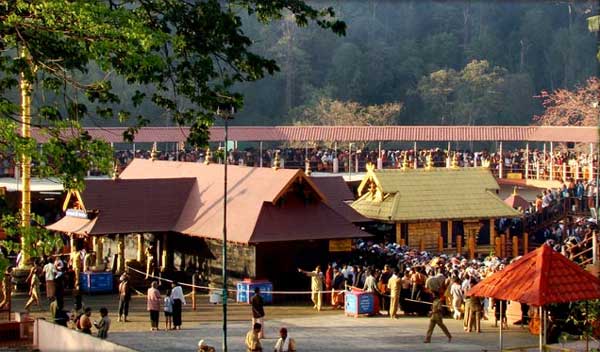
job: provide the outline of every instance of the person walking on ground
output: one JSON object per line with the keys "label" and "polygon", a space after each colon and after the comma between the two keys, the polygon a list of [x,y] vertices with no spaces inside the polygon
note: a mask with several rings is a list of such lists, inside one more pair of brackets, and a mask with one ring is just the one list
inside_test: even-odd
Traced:
{"label": "person walking on ground", "polygon": [[38,275],[40,268],[36,260],[34,261],[27,280],[30,284],[29,295],[30,297],[26,304],[24,308],[29,311],[29,308],[34,302],[39,308],[40,304],[40,280]]}
{"label": "person walking on ground", "polygon": [[254,290],[254,294],[251,300],[252,312],[252,326],[258,322],[261,326],[261,330],[259,334],[259,338],[264,339],[264,318],[265,314],[264,309],[264,303],[263,299],[260,294],[260,288],[256,287]]}
{"label": "person walking on ground", "polygon": [[150,313],[151,327],[151,331],[158,331],[160,303],[161,298],[159,290],[157,289],[158,285],[158,281],[153,281],[150,288],[148,289],[147,296],[147,309]]}
{"label": "person walking on ground", "polygon": [[463,301],[463,292],[460,284],[460,280],[458,277],[454,277],[452,285],[451,283],[450,292],[452,298],[453,318],[456,320],[460,320],[461,316],[461,308]]}
{"label": "person walking on ground", "polygon": [[294,352],[296,351],[296,347],[295,340],[288,336],[288,332],[286,328],[282,327],[280,330],[280,337],[277,341],[274,348],[274,352]]}
{"label": "person walking on ground", "polygon": [[98,328],[97,336],[98,338],[105,339],[107,338],[108,331],[110,327],[111,320],[108,316],[108,312],[107,308],[103,307],[99,310],[101,317],[100,321],[94,321],[94,326],[97,330]]}
{"label": "person walking on ground", "polygon": [[182,320],[182,305],[186,305],[186,301],[181,287],[177,282],[172,282],[172,291],[170,296],[172,300],[173,308],[173,317],[172,317],[174,329],[178,329],[181,330]]}
{"label": "person walking on ground", "polygon": [[64,307],[64,302],[65,274],[64,276],[65,265],[62,260],[60,255],[56,255],[55,261],[54,262],[54,266],[56,270],[54,279],[55,287],[55,293],[56,299],[61,307]]}
{"label": "person walking on ground", "polygon": [[392,269],[393,274],[388,280],[387,286],[390,291],[390,304],[389,315],[391,319],[397,319],[397,313],[399,306],[399,302],[400,294],[402,279],[398,275],[398,271],[397,267]]}
{"label": "person walking on ground", "polygon": [[43,268],[43,272],[45,276],[46,295],[48,299],[55,296],[55,292],[56,288],[55,283],[56,269],[50,257]]}
{"label": "person walking on ground", "polygon": [[319,265],[317,265],[314,271],[311,272],[302,270],[303,269],[298,268],[298,271],[311,278],[311,299],[314,305],[313,308],[319,311],[321,310],[322,302],[323,278],[323,274]]}
{"label": "person walking on ground", "polygon": [[170,330],[172,329],[173,303],[171,296],[171,290],[168,290],[164,299],[164,305],[163,309],[165,318],[165,329]]}
{"label": "person walking on ground", "polygon": [[125,272],[120,279],[121,281],[119,285],[119,315],[118,322],[128,322],[127,318],[129,309],[129,305],[131,298],[131,289],[129,281],[129,276]]}
{"label": "person walking on ground", "polygon": [[3,299],[0,303],[0,309],[4,308],[7,304],[8,305],[11,300],[12,290],[12,267],[8,266],[6,270],[2,281],[2,293]]}
{"label": "person walking on ground", "polygon": [[437,324],[441,328],[444,333],[448,338],[448,342],[451,343],[452,336],[443,322],[443,317],[442,306],[440,298],[436,297],[432,304],[431,313],[430,323],[427,331],[426,336],[424,343],[430,343],[432,334],[435,327]]}
{"label": "person walking on ground", "polygon": [[259,334],[262,328],[261,324],[255,322],[252,329],[246,335],[245,339],[246,351],[249,352],[261,352],[263,351],[259,336]]}

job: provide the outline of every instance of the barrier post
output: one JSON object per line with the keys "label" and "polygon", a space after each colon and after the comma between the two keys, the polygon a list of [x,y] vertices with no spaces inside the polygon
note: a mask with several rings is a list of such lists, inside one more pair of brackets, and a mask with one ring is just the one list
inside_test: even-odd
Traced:
{"label": "barrier post", "polygon": [[195,312],[196,310],[196,279],[197,273],[194,273],[194,275],[192,275],[192,308]]}

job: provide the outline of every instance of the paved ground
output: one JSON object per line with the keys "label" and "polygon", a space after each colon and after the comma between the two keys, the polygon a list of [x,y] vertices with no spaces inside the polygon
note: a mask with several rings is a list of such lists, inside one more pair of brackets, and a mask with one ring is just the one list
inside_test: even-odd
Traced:
{"label": "paved ground", "polygon": [[[473,333],[465,333],[462,328],[462,323],[448,319],[444,320],[454,337],[452,343],[448,344],[441,331],[436,329],[431,344],[427,345],[422,343],[428,323],[428,318],[404,317],[394,321],[384,317],[360,318],[345,317],[342,311],[325,310],[319,313],[314,312],[307,304],[300,306],[268,306],[266,310],[267,317],[266,326],[267,339],[262,342],[266,352],[273,348],[279,327],[286,326],[302,351],[480,351],[492,351],[498,349],[498,330],[491,327],[490,323],[486,321],[482,322],[483,332],[479,334]],[[109,335],[109,340],[142,351],[195,351],[197,343],[200,339],[204,339],[219,350],[221,345],[222,327],[221,317],[222,307],[208,304],[206,297],[201,297],[197,311],[192,311],[190,305],[184,307],[184,325],[182,331],[166,331],[150,332],[144,297],[134,297],[128,323],[117,323],[117,298],[113,295],[100,295],[98,296],[84,296],[84,303],[94,309],[93,320],[98,317],[97,309],[102,306],[108,307],[113,322]],[[249,318],[250,310],[248,305],[231,303],[229,307],[228,341],[230,351],[244,351],[244,337],[250,326]],[[531,345],[536,345],[537,338],[527,333],[526,329],[511,326],[511,329],[505,332],[505,347]],[[33,308],[32,316],[49,316],[46,310]],[[18,297],[14,302],[14,307],[23,307],[24,298]],[[71,307],[71,299],[66,299],[66,306]],[[165,320],[161,315],[161,329]]]}

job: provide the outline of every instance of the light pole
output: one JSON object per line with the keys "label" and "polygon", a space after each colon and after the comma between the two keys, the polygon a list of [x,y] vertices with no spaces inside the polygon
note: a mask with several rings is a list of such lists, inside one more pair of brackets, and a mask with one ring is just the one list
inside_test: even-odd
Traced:
{"label": "light pole", "polygon": [[217,108],[217,115],[224,119],[224,173],[223,218],[223,235],[222,258],[222,276],[223,280],[222,295],[223,319],[223,327],[222,348],[224,352],[227,352],[227,300],[228,296],[227,285],[227,193],[228,189],[227,184],[227,168],[228,160],[227,156],[228,152],[228,121],[233,118],[234,110],[234,106],[228,106],[223,109],[222,113],[220,108]]}

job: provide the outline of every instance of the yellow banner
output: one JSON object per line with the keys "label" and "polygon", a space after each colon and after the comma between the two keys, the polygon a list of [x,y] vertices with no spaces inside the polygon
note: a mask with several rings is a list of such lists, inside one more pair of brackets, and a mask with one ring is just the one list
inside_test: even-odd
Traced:
{"label": "yellow banner", "polygon": [[350,252],[352,249],[352,240],[350,239],[342,239],[340,240],[330,240],[329,243],[329,251],[332,252]]}

